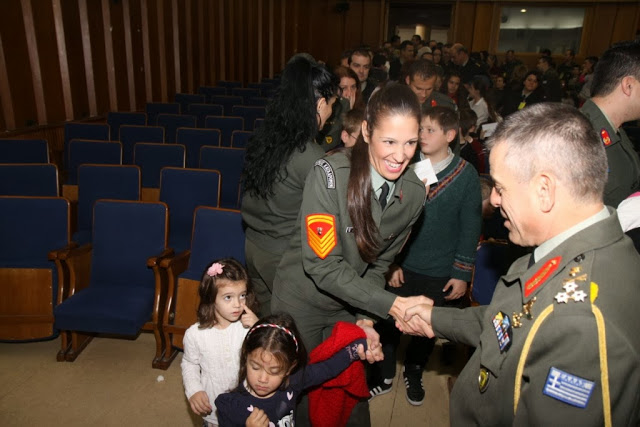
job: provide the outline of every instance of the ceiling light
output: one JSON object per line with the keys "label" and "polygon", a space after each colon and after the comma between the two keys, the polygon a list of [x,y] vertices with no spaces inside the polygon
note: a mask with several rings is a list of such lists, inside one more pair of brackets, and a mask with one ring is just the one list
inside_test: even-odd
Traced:
{"label": "ceiling light", "polygon": [[521,9],[522,14],[523,13],[526,13],[527,10],[525,9]]}

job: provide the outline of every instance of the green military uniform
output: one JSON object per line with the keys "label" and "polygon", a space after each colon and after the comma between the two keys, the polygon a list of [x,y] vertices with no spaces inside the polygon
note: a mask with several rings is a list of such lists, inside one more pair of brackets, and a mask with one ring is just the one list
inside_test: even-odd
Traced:
{"label": "green military uniform", "polygon": [[292,237],[290,247],[284,255],[275,277],[272,304],[272,311],[284,311],[290,313],[294,318],[309,351],[329,336],[333,325],[339,320],[355,322],[356,315],[366,317],[373,316],[386,317],[396,296],[384,290],[385,281],[384,275],[409,234],[411,227],[421,213],[425,197],[425,186],[409,168],[396,182],[392,194],[383,212],[377,199],[372,195],[372,216],[379,228],[380,240],[379,257],[371,264],[362,260],[357,247],[350,217],[347,210],[347,187],[350,170],[350,161],[345,152],[339,152],[318,161],[307,179],[298,223]]}
{"label": "green military uniform", "polygon": [[615,207],[623,200],[631,194],[640,190],[640,161],[631,142],[623,129],[619,128],[617,132],[599,107],[591,100],[587,100],[580,111],[588,118],[604,144],[609,166],[608,179],[605,187],[604,200],[605,204]]}
{"label": "green military uniform", "polygon": [[258,300],[261,305],[260,312],[263,316],[270,313],[270,304],[273,280],[277,266],[284,252],[288,246],[290,237],[295,227],[302,198],[305,180],[315,161],[324,155],[323,149],[314,142],[309,142],[302,153],[296,149],[284,167],[285,180],[274,183],[273,189],[275,194],[266,200],[247,193],[244,195],[241,208],[243,219],[247,225],[245,245],[246,263]]}
{"label": "green military uniform", "polygon": [[[640,321],[640,292],[636,289],[640,270],[640,259],[631,242],[621,231],[615,210],[608,208],[609,216],[582,229],[554,248],[528,269],[528,256],[517,260],[498,284],[490,305],[465,309],[433,308],[432,325],[436,335],[477,347],[455,384],[451,397],[451,422],[452,426],[481,425],[637,425],[640,421],[640,402],[638,391],[640,380],[640,335],[636,332]],[[605,423],[606,405],[610,411],[612,423]],[[500,316],[509,317],[511,329],[506,328]],[[598,216],[606,216],[607,212],[600,212]]]}
{"label": "green military uniform", "polygon": [[318,133],[318,142],[326,152],[336,148],[342,144],[341,135],[343,128],[343,122],[344,114],[350,110],[349,100],[345,98],[340,97],[334,104],[332,111],[332,114],[321,131]]}
{"label": "green military uniform", "polygon": [[423,113],[426,109],[437,106],[442,106],[450,108],[457,111],[457,106],[454,102],[449,96],[438,91],[434,90],[431,94],[425,101],[422,105]]}

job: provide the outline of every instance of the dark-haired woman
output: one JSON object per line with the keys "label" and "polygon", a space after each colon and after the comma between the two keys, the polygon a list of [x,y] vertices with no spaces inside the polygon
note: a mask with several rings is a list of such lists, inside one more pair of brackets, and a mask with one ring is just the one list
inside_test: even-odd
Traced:
{"label": "dark-haired woman", "polygon": [[255,132],[246,149],[245,167],[243,176],[244,194],[242,205],[242,216],[247,226],[245,246],[247,267],[261,308],[261,316],[269,313],[272,285],[277,265],[286,249],[298,215],[305,180],[315,161],[324,156],[324,150],[315,141],[316,135],[331,114],[338,90],[338,80],[325,67],[306,57],[299,55],[291,60],[284,69],[278,91],[267,108],[264,122]]}
{"label": "dark-haired woman", "polygon": [[544,101],[544,93],[540,85],[541,77],[537,71],[529,71],[525,76],[522,84],[516,89],[509,91],[505,96],[502,116],[505,117],[528,106]]}
{"label": "dark-haired woman", "polygon": [[[425,197],[425,186],[407,166],[415,153],[419,136],[420,106],[417,98],[407,85],[388,85],[373,95],[366,108],[361,134],[353,148],[335,153],[317,161],[306,182],[298,223],[277,272],[273,288],[272,311],[286,311],[294,317],[306,346],[310,351],[328,337],[337,321],[355,322],[365,327],[374,325],[372,319],[385,318],[390,315],[402,323],[404,311],[415,297],[403,298],[386,291],[384,274],[410,233],[411,227],[421,213]],[[353,415],[358,425],[369,425],[368,405],[357,405]]]}

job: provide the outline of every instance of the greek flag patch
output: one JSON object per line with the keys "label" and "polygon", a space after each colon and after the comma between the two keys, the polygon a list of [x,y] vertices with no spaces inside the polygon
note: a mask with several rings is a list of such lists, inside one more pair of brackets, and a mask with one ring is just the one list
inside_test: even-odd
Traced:
{"label": "greek flag patch", "polygon": [[327,179],[327,188],[331,189],[335,189],[335,177],[334,172],[331,166],[327,161],[323,159],[320,159],[315,162],[315,166],[320,166],[324,171],[326,175]]}
{"label": "greek flag patch", "polygon": [[551,366],[543,392],[546,395],[576,407],[581,408],[585,408],[589,400],[594,387],[595,383],[586,379],[568,373]]}

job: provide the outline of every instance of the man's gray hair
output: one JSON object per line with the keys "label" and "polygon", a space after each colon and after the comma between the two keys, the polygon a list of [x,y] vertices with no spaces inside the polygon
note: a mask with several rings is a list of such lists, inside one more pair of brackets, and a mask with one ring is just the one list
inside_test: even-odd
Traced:
{"label": "man's gray hair", "polygon": [[511,115],[503,122],[499,124],[495,132],[487,144],[488,151],[499,144],[506,144],[507,149],[504,160],[507,167],[515,173],[520,182],[527,182],[536,174],[542,172],[550,172],[565,186],[577,201],[602,201],[604,189],[607,178],[607,160],[604,147],[589,121],[574,107],[559,103],[541,103],[530,106]]}

